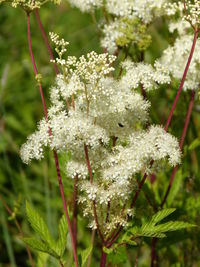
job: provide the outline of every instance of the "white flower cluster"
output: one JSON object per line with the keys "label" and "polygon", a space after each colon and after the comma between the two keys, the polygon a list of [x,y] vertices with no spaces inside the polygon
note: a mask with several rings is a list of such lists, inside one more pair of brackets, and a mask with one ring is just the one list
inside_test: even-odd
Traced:
{"label": "white flower cluster", "polygon": [[[105,24],[102,30],[104,36],[101,41],[102,47],[106,48],[109,53],[113,53],[117,50],[118,42],[121,39],[126,41],[127,38],[130,39],[130,43],[133,45],[139,43],[139,47],[143,41],[145,47],[140,50],[145,50],[152,39],[146,33],[146,27],[155,17],[160,16],[165,13],[163,7],[166,0],[155,1],[153,0],[110,0],[106,2],[105,7],[108,13],[115,17],[113,21],[112,19],[109,23]],[[139,21],[136,23],[137,19]]]}
{"label": "white flower cluster", "polygon": [[64,65],[62,61],[62,57],[64,53],[65,53],[67,49],[66,48],[69,43],[64,40],[63,37],[61,40],[59,36],[59,35],[53,32],[50,32],[49,34],[52,41],[55,45],[56,47],[55,49],[57,53],[59,56],[58,60],[60,61],[56,63],[61,63],[59,64]]}
{"label": "white flower cluster", "polygon": [[[24,10],[29,12],[39,8],[48,1],[44,1],[40,0],[39,1],[31,0],[14,0],[8,1],[4,0],[0,0],[0,4],[6,2],[10,2],[12,7],[17,8],[18,6],[23,8]],[[48,0],[54,3],[55,4],[60,4],[60,1],[62,0]]]}
{"label": "white flower cluster", "polygon": [[116,0],[107,0],[106,3],[106,8],[108,12],[109,13],[114,15],[123,17],[126,16],[131,16],[135,5],[135,1],[133,0],[122,0],[124,1]]}
{"label": "white flower cluster", "polygon": [[[192,45],[193,39],[193,35],[189,34],[185,34],[178,38],[176,40],[174,45],[169,47],[164,51],[162,56],[160,60],[159,61],[163,66],[164,68],[168,70],[171,75],[176,79],[180,80],[182,77],[184,70]],[[200,41],[198,38],[196,45],[196,46],[190,66],[184,85],[184,90],[198,90],[200,85],[199,69],[200,59],[200,55],[199,51],[200,47]]]}
{"label": "white flower cluster", "polygon": [[[105,7],[108,13],[116,16],[125,17],[129,17],[136,16],[142,19],[144,23],[148,23],[152,21],[153,17],[157,15],[160,15],[161,11],[166,0],[156,0],[158,1],[150,0],[106,0],[105,3]],[[74,6],[78,8],[83,12],[89,12],[95,8],[99,8],[104,5],[103,4],[104,0],[70,0],[68,1]]]}
{"label": "white flower cluster", "polygon": [[147,92],[158,88],[158,85],[164,84],[168,84],[170,83],[170,79],[169,72],[166,68],[157,61],[155,62],[154,67],[152,65],[142,62],[136,63],[132,62],[129,60],[126,61],[121,64],[126,71],[126,74],[122,77],[121,81],[124,86],[135,89],[142,85]]}
{"label": "white flower cluster", "polygon": [[[136,187],[135,175],[149,169],[151,159],[157,162],[167,159],[173,167],[180,162],[179,146],[177,140],[158,126],[152,126],[147,131],[143,130],[143,125],[148,118],[148,109],[150,105],[135,89],[141,82],[147,91],[155,88],[156,83],[162,83],[170,81],[168,76],[157,63],[154,68],[143,63],[137,65],[127,62],[122,65],[126,70],[126,74],[116,81],[111,75],[113,69],[112,64],[115,58],[106,54],[97,55],[94,51],[85,56],[78,59],[71,57],[64,61],[63,74],[57,76],[56,84],[51,90],[51,99],[52,105],[48,112],[49,121],[42,120],[38,126],[38,130],[28,138],[27,143],[22,146],[21,155],[24,162],[28,163],[34,158],[39,159],[43,157],[44,147],[49,147],[63,153],[70,153],[71,158],[66,167],[67,175],[72,178],[77,177],[80,194],[79,202],[83,207],[83,214],[91,219],[91,227],[96,228],[92,206],[95,202],[97,213],[101,226],[104,227],[106,233],[111,231],[118,225],[125,226],[131,211],[127,208],[131,196]],[[86,146],[92,171],[93,179],[92,184],[88,176],[88,165],[86,153]],[[105,222],[108,205],[109,207],[109,219]],[[49,126],[53,135],[50,139],[48,132]],[[119,210],[123,207],[124,212],[119,215]],[[55,40],[60,48],[60,41],[56,39]]]}
{"label": "white flower cluster", "polygon": [[187,1],[185,1],[186,13],[184,17],[185,19],[191,23],[194,27],[198,29],[200,25],[200,1],[198,0],[189,1],[191,0]]}
{"label": "white flower cluster", "polygon": [[166,15],[171,16],[173,16],[178,13],[178,14],[183,15],[184,6],[183,1],[179,1],[177,2],[172,2],[174,3],[167,2],[165,3],[163,7],[164,7]]}
{"label": "white flower cluster", "polygon": [[93,8],[98,8],[102,6],[103,2],[103,0],[68,0],[71,5],[78,8],[83,12],[89,12],[93,10],[95,9]]}
{"label": "white flower cluster", "polygon": [[175,20],[177,21],[173,21],[169,23],[169,30],[172,34],[175,31],[177,31],[180,36],[185,35],[187,33],[188,29],[192,28],[191,27],[190,23],[188,21],[182,20],[177,20],[179,21]]}
{"label": "white flower cluster", "polygon": [[107,50],[110,54],[114,54],[117,49],[117,46],[116,41],[119,37],[123,37],[123,33],[118,29],[121,27],[121,23],[120,20],[116,19],[114,21],[108,24],[105,24],[103,29],[102,31],[104,36],[101,40],[101,46]]}

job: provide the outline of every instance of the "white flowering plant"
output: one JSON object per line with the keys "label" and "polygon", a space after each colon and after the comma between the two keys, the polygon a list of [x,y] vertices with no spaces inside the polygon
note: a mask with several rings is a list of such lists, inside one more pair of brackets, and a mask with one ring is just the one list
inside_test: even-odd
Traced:
{"label": "white flowering plant", "polygon": [[[41,20],[38,9],[42,9],[46,1],[15,1],[9,2],[12,6],[24,9],[27,20],[28,47],[36,83],[39,89],[44,115],[37,124],[37,129],[22,142],[19,154],[24,164],[23,169],[36,164],[35,159],[45,163],[45,158],[49,159],[49,150],[52,150],[64,214],[58,223],[57,238],[51,232],[48,225],[36,209],[27,200],[25,206],[27,219],[35,233],[28,237],[25,236],[18,220],[19,206],[12,212],[0,194],[0,199],[14,221],[26,246],[30,266],[35,267],[37,257],[37,266],[101,266],[149,266],[182,266],[183,260],[175,262],[166,252],[167,244],[173,244],[172,231],[178,242],[179,230],[187,229],[188,236],[196,227],[198,217],[195,212],[191,217],[187,215],[190,211],[191,196],[183,200],[188,191],[180,192],[181,184],[185,185],[184,176],[189,167],[189,155],[198,162],[198,156],[194,151],[200,144],[198,137],[188,131],[190,121],[194,120],[194,110],[198,111],[198,100],[200,57],[199,51],[200,1],[138,0],[68,0],[68,3],[61,3],[61,8],[71,9],[80,16],[91,17],[99,43],[97,48],[77,55],[70,55],[70,50],[73,43],[53,32],[47,35]],[[54,66],[55,74],[49,86],[49,101],[44,90],[44,74],[40,74],[36,63],[37,55],[32,44],[31,20],[34,13],[50,59],[50,64]],[[165,33],[162,38],[166,38],[161,50],[159,44],[158,32],[163,26]],[[141,251],[151,252],[147,260],[143,265]],[[167,105],[166,112],[160,111],[163,106],[161,94],[165,96]],[[53,208],[60,212],[62,208],[55,202]],[[174,112],[182,99],[183,104],[179,111]],[[184,141],[188,139],[191,144],[184,147]],[[179,253],[181,248],[172,248],[175,253]],[[186,261],[185,266],[190,266],[191,261]],[[36,253],[36,257],[32,256],[31,249]],[[164,124],[161,116],[166,116]],[[83,240],[86,235],[89,241]],[[180,209],[180,215],[175,209]],[[179,195],[183,196],[180,202]]]}

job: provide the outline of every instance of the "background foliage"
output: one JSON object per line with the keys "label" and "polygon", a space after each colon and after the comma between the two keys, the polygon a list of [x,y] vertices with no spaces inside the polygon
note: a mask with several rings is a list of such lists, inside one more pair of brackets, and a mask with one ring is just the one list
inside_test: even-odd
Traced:
{"label": "background foliage", "polygon": [[[32,231],[25,215],[25,203],[27,199],[44,218],[53,237],[57,238],[58,223],[62,213],[62,204],[60,199],[54,164],[51,152],[47,159],[40,162],[34,162],[29,166],[24,165],[19,156],[19,149],[28,135],[34,131],[37,121],[42,118],[43,113],[38,89],[33,74],[32,67],[28,51],[25,13],[20,9],[14,9],[5,4],[0,6],[0,142],[0,192],[9,207],[16,212],[16,216],[22,227],[24,234],[29,235]],[[177,174],[167,202],[167,207],[176,207],[177,211],[171,215],[170,219],[180,219],[199,225],[200,213],[200,174],[199,170],[200,162],[200,118],[199,114],[200,108],[197,100],[195,106],[185,144],[182,163]],[[103,52],[99,46],[98,32],[91,16],[69,7],[66,2],[57,7],[52,4],[46,5],[40,13],[46,32],[54,31],[71,43],[68,47],[68,54],[78,56],[93,50],[97,52]],[[158,243],[158,254],[161,262],[160,266],[200,266],[200,247],[199,243],[200,233],[198,227],[185,231],[179,231],[168,235]],[[0,203],[0,266],[17,266],[21,267],[29,265],[24,243],[19,239],[19,234],[14,221],[9,216],[4,206]],[[138,247],[122,247],[109,257],[110,266],[135,266],[149,266],[151,245],[150,239],[144,238],[138,242]],[[43,76],[43,84],[47,102],[49,89],[55,76],[34,16],[31,16],[32,32],[32,41],[38,67]],[[151,119],[153,123],[165,122],[178,85],[178,80],[171,88],[164,86],[160,89],[151,93],[148,97],[152,103],[151,110]],[[169,44],[173,43],[175,36],[169,34],[166,25],[165,19],[159,19],[149,28],[153,39],[151,47],[145,52],[145,60],[152,63]],[[144,188],[144,192],[150,192],[152,201],[160,202],[167,187],[171,172],[170,168],[166,173],[161,171],[153,185],[148,182]],[[176,136],[180,137],[189,100],[189,94],[183,93],[175,112],[170,131]],[[85,220],[78,216],[78,242],[81,250],[89,247],[91,236]],[[147,216],[152,214],[152,207],[146,212],[147,203],[142,192],[137,204],[138,208],[135,219],[139,221],[145,210]],[[65,191],[71,209],[72,201],[71,197],[73,188],[71,180],[63,176]],[[97,241],[93,250],[92,266],[97,266],[100,256],[100,245]],[[68,246],[68,267],[72,262],[72,254],[69,239]],[[50,257],[47,266],[58,266]]]}

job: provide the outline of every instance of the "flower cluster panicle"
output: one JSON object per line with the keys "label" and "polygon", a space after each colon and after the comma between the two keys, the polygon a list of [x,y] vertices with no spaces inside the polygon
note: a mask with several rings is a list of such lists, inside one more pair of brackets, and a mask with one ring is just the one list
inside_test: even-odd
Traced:
{"label": "flower cluster panicle", "polygon": [[78,8],[83,12],[90,12],[94,10],[96,8],[98,8],[102,6],[103,4],[103,0],[68,0],[71,5]]}
{"label": "flower cluster panicle", "polygon": [[177,2],[172,2],[174,3],[168,2],[164,3],[163,7],[165,11],[165,14],[169,16],[173,16],[177,14],[181,17],[183,17],[184,6],[183,1],[179,1]]}
{"label": "flower cluster panicle", "polygon": [[177,33],[181,36],[186,34],[189,30],[190,28],[191,30],[191,26],[189,22],[185,20],[179,19],[181,20],[171,21],[169,24],[169,31],[172,33],[176,31],[177,31]]}
{"label": "flower cluster panicle", "polygon": [[54,3],[55,4],[59,5],[61,1],[62,0],[48,0],[48,1],[44,0],[7,0],[9,1],[5,0],[0,0],[0,4],[4,2],[7,2],[11,4],[11,6],[15,8],[20,7],[26,11],[28,13],[29,13],[34,10],[40,8],[41,8],[41,6],[47,2],[50,1]]}
{"label": "flower cluster panicle", "polygon": [[[52,42],[53,42],[55,46],[55,50],[57,53],[59,57],[57,60],[57,63],[61,64],[59,65],[64,65],[65,63],[65,62],[62,58],[64,53],[67,51],[66,47],[67,47],[69,43],[64,40],[63,38],[61,39],[58,34],[51,32],[49,34]],[[55,62],[54,59],[53,62]]]}
{"label": "flower cluster panicle", "polygon": [[[185,66],[185,62],[187,61],[192,45],[193,39],[193,35],[191,34],[185,34],[177,38],[173,46],[169,46],[166,50],[165,49],[162,56],[159,60],[159,63],[163,65],[164,68],[168,70],[168,71],[172,76],[172,77],[176,79],[181,80],[184,70]],[[193,56],[183,88],[185,90],[199,90],[200,83],[199,72],[200,56],[199,52],[200,46],[200,40],[198,39],[197,38],[196,48],[194,52]]]}
{"label": "flower cluster panicle", "polygon": [[141,84],[147,92],[158,88],[158,85],[165,84],[169,84],[171,80],[170,78],[168,69],[161,64],[157,61],[155,62],[154,67],[152,65],[142,62],[136,63],[129,61],[131,60],[127,60],[122,63],[123,68],[126,70],[126,74],[122,77],[121,82],[128,87],[136,90]]}
{"label": "flower cluster panicle", "polygon": [[[92,207],[95,201],[97,215],[99,219],[100,227],[104,227],[104,233],[109,234],[118,225],[125,226],[130,215],[128,207],[132,193],[136,190],[137,184],[135,178],[138,173],[149,170],[151,159],[158,163],[168,158],[170,165],[174,166],[180,162],[180,150],[176,138],[165,132],[161,126],[152,126],[147,130],[143,130],[144,123],[148,120],[148,110],[150,105],[135,89],[142,82],[147,91],[153,89],[157,83],[169,83],[169,78],[164,69],[158,62],[152,67],[143,63],[135,64],[126,61],[123,65],[127,72],[119,79],[115,79],[110,75],[113,70],[112,64],[116,57],[105,54],[99,54],[92,52],[79,58],[67,58],[63,66],[64,73],[57,76],[55,84],[51,89],[51,100],[52,104],[48,112],[48,126],[44,119],[38,126],[38,130],[28,138],[27,142],[21,147],[21,157],[25,163],[29,163],[33,158],[40,159],[44,156],[44,148],[56,149],[60,153],[70,153],[71,157],[66,166],[66,174],[73,179],[78,176],[79,202],[83,209],[83,215],[89,217],[91,228],[97,228]],[[65,41],[60,42],[58,36],[54,35],[53,39],[56,45],[65,46]],[[88,176],[88,158],[89,158],[93,181],[91,183],[91,172]],[[105,220],[108,203],[110,205],[109,220]],[[138,79],[132,82],[130,78],[136,71]],[[48,136],[49,126],[53,137]],[[122,215],[117,211],[123,210]],[[73,96],[74,103],[70,102]],[[86,156],[86,147],[88,156]]]}
{"label": "flower cluster panicle", "polygon": [[109,13],[115,15],[115,16],[126,17],[130,17],[134,16],[140,18],[143,22],[147,24],[151,22],[155,15],[156,16],[162,14],[162,10],[163,6],[166,1],[167,0],[160,0],[156,1],[152,0],[126,0],[122,1],[118,0],[108,0],[110,1],[106,1],[106,8]]}
{"label": "flower cluster panicle", "polygon": [[102,30],[104,36],[101,40],[101,46],[107,50],[108,52],[113,54],[117,49],[119,47],[121,48],[130,46],[131,45],[135,45],[138,49],[139,51],[143,51],[147,49],[151,43],[151,36],[147,33],[147,29],[146,25],[142,23],[142,22],[139,18],[135,17],[130,18],[126,17],[122,17],[116,18],[114,18],[116,19],[108,24],[105,24]]}
{"label": "flower cluster panicle", "polygon": [[187,1],[183,1],[185,2],[185,7],[184,5],[185,11],[184,19],[191,23],[191,24],[195,29],[199,29],[200,27],[200,1],[198,0],[189,1],[191,0]]}

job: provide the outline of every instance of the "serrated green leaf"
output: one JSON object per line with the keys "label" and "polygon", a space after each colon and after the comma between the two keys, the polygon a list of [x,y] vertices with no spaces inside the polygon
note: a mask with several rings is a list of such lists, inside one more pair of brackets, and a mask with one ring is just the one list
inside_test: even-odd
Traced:
{"label": "serrated green leaf", "polygon": [[155,214],[153,216],[150,222],[150,224],[153,224],[154,225],[162,220],[167,217],[177,209],[172,208],[170,209],[163,209],[160,211],[159,211]]}
{"label": "serrated green leaf", "polygon": [[81,252],[81,267],[83,267],[86,263],[89,256],[90,255],[93,248],[93,247],[91,244],[88,248]]}
{"label": "serrated green leaf", "polygon": [[66,246],[67,238],[68,226],[67,221],[65,216],[63,215],[61,219],[60,218],[59,227],[59,238],[56,244],[56,247],[55,248],[57,252],[60,256],[61,257],[63,256]]}
{"label": "serrated green leaf", "polygon": [[49,256],[47,253],[39,252],[38,251],[37,262],[37,267],[45,267]]}
{"label": "serrated green leaf", "polygon": [[45,243],[38,240],[34,238],[22,238],[23,241],[32,248],[38,251],[40,251],[48,254],[54,257],[59,259],[59,255],[46,244]]}
{"label": "serrated green leaf", "polygon": [[166,236],[165,234],[166,232],[175,231],[190,227],[194,227],[195,225],[186,222],[178,221],[170,221],[166,223],[156,225],[157,223],[165,218],[175,211],[175,209],[165,209],[158,212],[153,216],[151,220],[145,223],[140,227],[133,227],[128,230],[132,235],[136,237],[136,236],[153,237],[162,238]]}
{"label": "serrated green leaf", "polygon": [[148,237],[152,237],[163,238],[167,236],[164,233],[156,232],[154,228],[154,226],[153,226],[148,223],[149,224],[145,224],[140,228],[136,227],[132,228],[129,230],[133,235],[134,236],[141,237],[139,236]]}
{"label": "serrated green leaf", "polygon": [[29,221],[31,225],[34,230],[47,245],[49,245],[49,247],[53,247],[55,246],[55,242],[54,242],[53,238],[52,238],[47,226],[43,219],[39,214],[39,213],[32,208],[29,204],[30,203],[26,202],[26,212],[28,220]]}
{"label": "serrated green leaf", "polygon": [[169,221],[169,222],[162,224],[158,225],[154,227],[156,233],[157,232],[166,232],[175,231],[187,228],[194,227],[196,226],[194,225],[186,222],[180,221]]}

